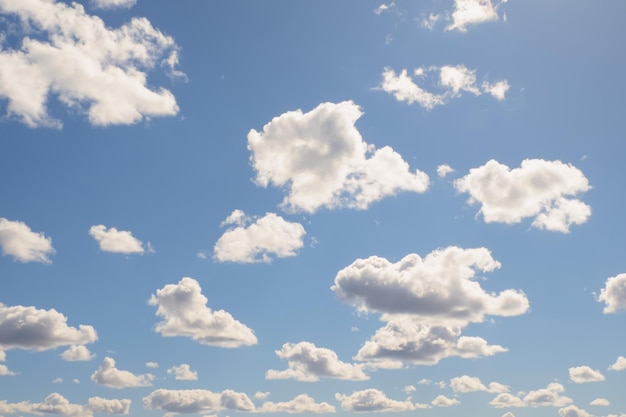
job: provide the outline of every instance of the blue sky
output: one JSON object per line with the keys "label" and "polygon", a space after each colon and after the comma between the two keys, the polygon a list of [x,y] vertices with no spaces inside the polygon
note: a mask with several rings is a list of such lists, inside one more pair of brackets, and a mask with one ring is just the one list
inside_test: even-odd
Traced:
{"label": "blue sky", "polygon": [[626,303],[626,267],[620,237],[626,233],[623,210],[623,116],[626,109],[622,21],[626,3],[606,1],[470,0],[300,2],[129,0],[0,0],[0,251],[0,416],[59,415],[66,417],[283,414],[392,415],[516,417],[625,417],[626,343],[623,332]]}

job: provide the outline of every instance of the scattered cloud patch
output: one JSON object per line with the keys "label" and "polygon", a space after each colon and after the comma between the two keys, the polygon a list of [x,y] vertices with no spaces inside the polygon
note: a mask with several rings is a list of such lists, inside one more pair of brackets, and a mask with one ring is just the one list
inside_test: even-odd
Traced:
{"label": "scattered cloud patch", "polygon": [[234,210],[221,225],[231,226],[219,239],[214,247],[214,259],[220,262],[253,263],[263,262],[268,263],[272,261],[272,255],[281,258],[296,256],[299,249],[303,247],[303,238],[306,233],[303,226],[298,223],[289,222],[274,213],[266,213],[262,218],[249,218],[242,210]]}
{"label": "scattered cloud patch", "polygon": [[452,378],[450,382],[450,385],[454,392],[464,393],[471,392],[483,391],[493,393],[498,393],[507,392],[510,390],[507,386],[494,382],[490,383],[488,388],[481,382],[479,378],[463,375],[463,376]]}
{"label": "scattered cloud patch", "polygon": [[213,311],[207,305],[208,299],[201,292],[201,287],[197,281],[186,276],[176,284],[168,284],[151,296],[149,304],[158,307],[156,315],[164,319],[155,326],[155,331],[166,337],[182,336],[191,338],[204,345],[233,348],[245,345],[253,345],[257,343],[257,339],[252,330],[232,317],[229,313],[223,310]]}
{"label": "scattered cloud patch", "polygon": [[573,367],[569,368],[569,376],[571,381],[578,384],[590,382],[597,382],[606,380],[600,371],[595,370],[588,366],[581,366],[579,367]]}
{"label": "scattered cloud patch", "polygon": [[437,173],[438,177],[443,178],[444,178],[449,174],[455,171],[454,170],[454,169],[450,167],[450,166],[446,164],[442,164],[437,167]]}
{"label": "scattered cloud patch", "polygon": [[145,250],[141,241],[134,237],[130,231],[125,231],[117,230],[114,226],[108,229],[103,225],[95,225],[90,228],[89,233],[98,243],[101,250],[107,252],[127,254],[131,254],[136,253],[143,254]]}
{"label": "scattered cloud patch", "polygon": [[20,349],[42,351],[56,348],[61,346],[82,345],[95,342],[98,338],[95,329],[88,325],[80,325],[76,328],[67,325],[67,317],[53,309],[47,310],[37,309],[32,306],[6,306],[0,303],[0,350]]}
{"label": "scattered cloud patch", "polygon": [[379,15],[384,12],[388,11],[388,10],[396,7],[395,2],[392,2],[388,4],[384,4],[384,3],[380,5],[375,9],[374,8],[374,13],[377,15]]}
{"label": "scattered cloud patch", "polygon": [[0,376],[13,376],[17,375],[17,374],[9,369],[6,365],[2,364],[0,364]]}
{"label": "scattered cloud patch", "polygon": [[123,8],[130,8],[135,5],[137,0],[90,0],[93,7],[104,9]]}
{"label": "scattered cloud patch", "polygon": [[436,407],[446,407],[455,406],[460,404],[460,401],[456,399],[450,398],[447,397],[443,395],[438,395],[435,399],[431,401],[431,405],[435,406]]}
{"label": "scattered cloud patch", "polygon": [[99,397],[92,397],[88,399],[87,406],[88,409],[95,413],[101,413],[121,415],[125,415],[129,414],[130,404],[131,406],[131,401],[127,399],[107,399]]}
{"label": "scattered cloud patch", "polygon": [[602,311],[606,314],[615,313],[626,310],[626,274],[620,274],[614,277],[611,277],[606,280],[605,286],[602,290],[598,298],[598,302],[604,302],[606,305]]}
{"label": "scattered cloud patch", "polygon": [[620,371],[626,369],[626,357],[622,356],[619,356],[614,364],[613,364],[607,369],[615,371]]}
{"label": "scattered cloud patch", "polygon": [[96,355],[91,353],[87,347],[83,345],[72,345],[60,355],[63,359],[63,360],[71,362],[80,361],[89,361],[95,358]]}
{"label": "scattered cloud patch", "polygon": [[421,27],[432,31],[439,20],[440,20],[441,16],[440,14],[433,13],[429,13],[428,17],[422,17],[420,20],[420,25]]}
{"label": "scattered cloud patch", "polygon": [[271,185],[286,188],[287,194],[280,206],[287,210],[312,213],[323,207],[334,209],[340,208],[365,209],[371,204],[401,191],[424,192],[429,184],[428,176],[420,171],[410,172],[409,166],[398,153],[388,146],[378,149],[364,142],[354,123],[364,114],[352,100],[339,103],[322,103],[308,113],[299,110],[287,112],[275,118],[264,126],[262,132],[251,130],[248,135],[248,148],[251,152],[251,162],[256,173],[255,184],[264,187]]}
{"label": "scattered cloud patch", "polygon": [[490,0],[455,0],[455,8],[451,15],[452,19],[452,23],[446,27],[446,30],[456,30],[463,33],[467,32],[467,26],[469,26],[491,21],[495,21],[499,19],[497,12],[497,6],[495,7]]}
{"label": "scattered cloud patch", "polygon": [[9,403],[5,401],[0,401],[0,412],[8,414],[17,413],[40,414],[44,413],[58,415],[66,417],[92,417],[94,413],[101,413],[123,415],[128,415],[131,401],[127,399],[106,399],[98,397],[90,397],[86,405],[73,404],[59,393],[52,393],[45,398],[43,402],[39,403],[32,403],[25,401],[17,403]]}
{"label": "scattered cloud patch", "polygon": [[519,168],[512,169],[494,160],[490,160],[483,166],[471,169],[467,175],[454,181],[454,186],[458,192],[470,194],[468,203],[481,205],[479,212],[487,223],[495,222],[511,224],[518,223],[529,217],[534,218],[532,226],[541,229],[568,233],[571,225],[585,223],[591,214],[591,207],[574,197],[591,189],[586,176],[578,169],[570,164],[566,164],[560,161],[548,161],[540,159],[527,159],[522,162]]}
{"label": "scattered cloud patch", "polygon": [[263,400],[269,397],[270,393],[271,392],[259,392],[261,391],[254,393],[254,398],[256,399]]}
{"label": "scattered cloud patch", "polygon": [[339,393],[335,394],[336,400],[340,402],[342,409],[354,412],[391,412],[410,411],[419,408],[427,408],[427,405],[415,404],[408,400],[404,401],[400,401],[389,399],[382,391],[375,389],[368,389],[360,391],[356,391],[349,395],[344,395]]}
{"label": "scattered cloud patch", "polygon": [[91,379],[94,383],[117,389],[132,387],[140,387],[151,386],[154,376],[150,374],[136,375],[131,372],[117,369],[115,360],[109,357],[105,357],[99,368],[91,375]]}
{"label": "scattered cloud patch", "polygon": [[498,394],[489,404],[497,408],[516,408],[529,406],[534,407],[544,406],[557,407],[564,407],[573,402],[571,398],[561,395],[565,390],[562,384],[556,383],[551,383],[545,388],[528,392],[523,398],[506,392]]}
{"label": "scattered cloud patch", "polygon": [[290,343],[285,343],[280,350],[276,351],[277,356],[288,361],[288,369],[280,371],[276,370],[268,370],[265,375],[266,379],[292,379],[309,382],[318,381],[321,377],[357,381],[366,380],[370,378],[363,372],[363,365],[346,363],[339,360],[337,354],[333,351],[329,349],[316,347],[313,343],[307,342],[301,342],[296,344]]}
{"label": "scattered cloud patch", "polygon": [[230,390],[225,390],[219,393],[201,389],[185,390],[179,390],[157,389],[142,399],[145,410],[163,410],[169,413],[194,414],[207,413],[213,413],[225,410],[241,411],[248,412],[255,411],[255,406],[246,394],[237,392]]}
{"label": "scattered cloud patch", "polygon": [[[486,81],[479,85],[477,81],[476,70],[472,70],[462,65],[453,66],[446,65],[444,66],[421,67],[414,69],[412,78],[406,69],[401,70],[399,74],[389,67],[384,68],[382,75],[383,79],[378,88],[394,96],[396,100],[410,104],[416,103],[427,110],[446,104],[452,99],[461,97],[464,92],[479,96],[485,93],[490,94],[499,101],[503,101],[510,86],[505,79],[492,84]],[[427,80],[434,84],[440,90],[436,92],[428,91],[419,85],[418,81],[422,83]]]}
{"label": "scattered cloud patch", "polygon": [[155,369],[159,367],[159,364],[157,362],[153,362],[149,361],[151,362],[146,362],[145,366],[149,368],[151,368]]}
{"label": "scattered cloud patch", "polygon": [[176,366],[169,369],[167,371],[168,374],[173,374],[176,380],[197,380],[198,376],[197,372],[191,370],[189,364],[181,364],[180,366]]}
{"label": "scattered cloud patch", "polygon": [[[83,5],[46,0],[5,0],[0,5],[0,12],[17,17],[21,23],[20,30],[21,41],[18,49],[6,49],[0,52],[0,98],[7,101],[6,110],[9,117],[16,119],[31,127],[60,127],[62,123],[48,113],[49,98],[53,97],[73,111],[86,114],[91,124],[98,125],[132,124],[147,118],[159,116],[171,116],[178,113],[178,106],[172,93],[164,88],[156,90],[147,86],[147,73],[152,70],[162,57],[178,49],[174,39],[154,28],[147,18],[135,18],[116,29],[108,28],[101,18],[86,13]],[[108,0],[95,3],[110,5],[130,2]]]}
{"label": "scattered cloud patch", "polygon": [[610,402],[608,399],[602,398],[597,398],[590,402],[590,405],[595,406],[610,406]]}
{"label": "scattered cloud patch", "polygon": [[335,413],[335,407],[325,402],[320,403],[316,403],[315,400],[306,394],[301,394],[294,398],[293,400],[285,402],[265,402],[258,411],[264,413],[287,413],[291,414],[304,413]]}
{"label": "scattered cloud patch", "polygon": [[416,387],[412,385],[408,385],[403,388],[403,390],[406,394],[407,393],[415,392],[416,391]]}
{"label": "scattered cloud patch", "polygon": [[[3,255],[12,257],[16,260],[23,263],[32,262],[51,263],[49,256],[55,253],[52,243],[51,238],[47,237],[42,233],[33,232],[25,223],[18,221],[11,221],[5,218],[0,218],[0,245]],[[0,85],[0,98],[2,97]],[[2,61],[0,52],[0,63]]]}
{"label": "scattered cloud patch", "polygon": [[561,417],[593,417],[592,415],[584,410],[577,407],[573,405],[568,405],[570,406],[564,407],[559,409],[558,412]]}

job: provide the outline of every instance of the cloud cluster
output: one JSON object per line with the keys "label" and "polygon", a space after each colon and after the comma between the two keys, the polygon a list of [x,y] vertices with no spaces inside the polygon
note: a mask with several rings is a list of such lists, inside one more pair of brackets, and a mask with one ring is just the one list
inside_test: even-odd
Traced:
{"label": "cloud cluster", "polygon": [[99,368],[91,375],[91,379],[94,383],[117,389],[133,387],[140,387],[151,386],[154,376],[150,374],[136,375],[129,371],[117,369],[115,360],[109,357],[105,357]]}
{"label": "cloud cluster", "polygon": [[482,391],[492,393],[503,393],[509,391],[509,387],[495,382],[490,383],[488,387],[481,382],[479,378],[463,375],[463,376],[452,378],[450,382],[450,385],[454,392],[464,393]]}
{"label": "cloud cluster", "polygon": [[620,274],[616,276],[606,279],[605,287],[602,289],[598,299],[599,302],[604,302],[606,305],[603,310],[604,314],[615,313],[626,310],[626,274]]}
{"label": "cloud cluster", "polygon": [[581,171],[570,164],[566,164],[560,161],[548,161],[540,159],[525,159],[519,168],[512,169],[494,160],[490,160],[483,166],[471,169],[468,174],[454,182],[456,191],[470,194],[468,204],[480,204],[480,211],[486,223],[497,222],[511,224],[518,223],[529,217],[533,218],[532,226],[537,228],[567,233],[571,225],[585,223],[591,214],[591,207],[574,197],[591,189],[587,179]]}
{"label": "cloud cluster", "polygon": [[[409,75],[407,69],[401,70],[399,74],[389,67],[384,69],[382,75],[383,80],[378,88],[394,96],[396,100],[410,104],[416,103],[426,109],[431,110],[435,107],[446,104],[451,99],[459,97],[464,93],[470,93],[477,96],[487,93],[499,101],[504,100],[507,92],[510,87],[507,81],[503,80],[493,83],[486,81],[479,85],[476,76],[476,71],[469,69],[463,65],[452,66],[448,65],[439,67],[421,67],[414,69],[413,78]],[[422,88],[414,79],[424,80],[434,77],[434,82],[439,88],[440,92],[431,92]]]}
{"label": "cloud cluster", "polygon": [[127,254],[140,253],[140,254],[144,253],[144,247],[142,242],[138,239],[134,237],[130,231],[122,231],[112,227],[108,229],[103,225],[95,225],[90,228],[89,233],[98,243],[101,250],[107,252]]}
{"label": "cloud cluster", "polygon": [[252,330],[232,317],[229,313],[223,310],[213,311],[207,305],[208,300],[201,292],[201,287],[197,281],[188,277],[184,277],[176,284],[168,284],[151,296],[149,304],[157,307],[156,315],[164,319],[155,326],[155,331],[166,337],[181,336],[189,337],[204,345],[233,348],[245,345],[253,345],[257,343],[257,339]]}
{"label": "cloud cluster", "polygon": [[199,389],[187,390],[177,390],[159,389],[154,391],[143,399],[144,408],[148,410],[163,410],[170,413],[193,413],[193,414],[218,412],[222,410],[243,411],[251,412],[255,410],[254,404],[246,394],[228,390],[217,393],[211,391]]}
{"label": "cloud cluster", "polygon": [[343,410],[355,412],[389,412],[410,411],[419,408],[427,408],[427,405],[413,403],[409,400],[401,401],[393,400],[387,397],[384,392],[376,389],[368,389],[360,391],[356,391],[349,395],[337,393],[335,397],[340,403]]}
{"label": "cloud cluster", "polygon": [[82,345],[92,343],[97,340],[97,334],[94,328],[88,325],[80,325],[76,328],[67,325],[67,317],[54,309],[46,310],[38,309],[32,306],[6,306],[0,303],[0,350],[20,349],[42,351],[56,348],[61,346]]}
{"label": "cloud cluster", "polygon": [[562,384],[558,383],[550,383],[546,388],[538,389],[540,390],[531,391],[522,398],[518,396],[508,393],[499,393],[489,404],[497,408],[520,407],[532,406],[533,407],[543,406],[560,407],[564,407],[572,402],[571,398],[561,395],[565,390]]}
{"label": "cloud cluster", "polygon": [[129,8],[135,5],[137,0],[91,0],[91,3],[94,7],[103,9],[122,8]]}
{"label": "cloud cluster", "polygon": [[303,245],[303,238],[306,233],[303,226],[298,223],[289,222],[274,213],[267,213],[263,217],[254,219],[247,216],[240,210],[234,210],[221,225],[232,225],[219,239],[214,246],[214,258],[220,262],[254,263],[261,262],[268,263],[272,261],[272,255],[281,258],[295,256],[297,252]]}
{"label": "cloud cluster", "polygon": [[23,263],[32,262],[51,263],[49,256],[55,253],[52,243],[50,238],[41,233],[32,232],[30,228],[24,223],[19,221],[11,221],[5,218],[0,218],[0,245],[3,255],[7,255],[11,256],[16,260]]}
{"label": "cloud cluster", "polygon": [[286,413],[290,414],[309,413],[335,413],[335,407],[325,402],[320,403],[316,403],[315,400],[306,394],[302,394],[295,397],[293,400],[285,402],[264,402],[261,407],[257,411],[264,413]]}
{"label": "cloud cluster", "polygon": [[280,350],[276,351],[277,356],[288,361],[288,369],[280,371],[274,370],[268,370],[266,373],[266,379],[293,379],[301,381],[318,381],[320,377],[332,378],[357,381],[370,379],[363,371],[363,365],[351,364],[340,361],[336,353],[329,349],[316,347],[313,343],[307,342],[301,342],[296,344],[290,343],[285,343]]}
{"label": "cloud cluster", "polygon": [[365,209],[372,203],[401,191],[424,192],[429,184],[428,176],[420,171],[410,172],[408,163],[390,147],[377,148],[364,142],[354,123],[364,114],[352,100],[339,103],[322,103],[308,113],[299,110],[287,112],[275,118],[264,126],[262,132],[251,130],[248,134],[248,148],[251,152],[251,162],[256,174],[255,183],[263,187],[270,185],[286,188],[287,194],[281,206],[290,211],[300,211],[312,213],[321,208],[342,208]]}
{"label": "cloud cluster", "polygon": [[[32,127],[43,126],[59,127],[62,123],[49,114],[48,107],[51,96],[74,111],[86,113],[90,122],[95,125],[132,124],[147,117],[175,115],[179,110],[174,97],[167,89],[153,90],[147,86],[147,73],[166,56],[179,49],[173,39],[154,28],[146,18],[136,18],[116,29],[109,29],[100,18],[87,14],[81,4],[45,0],[0,0],[0,13],[17,17],[21,23],[21,43],[14,49],[0,50],[0,98],[7,100],[7,114]],[[131,5],[132,1],[96,0],[96,6]]]}
{"label": "cloud cluster", "polygon": [[100,413],[120,415],[127,415],[130,409],[131,401],[127,399],[107,399],[99,397],[90,397],[86,405],[74,404],[58,393],[52,393],[45,398],[43,402],[39,403],[32,403],[25,401],[17,403],[9,403],[5,401],[0,401],[0,413],[5,414],[21,413],[36,414],[46,413],[58,415],[66,417],[92,417],[94,413]]}

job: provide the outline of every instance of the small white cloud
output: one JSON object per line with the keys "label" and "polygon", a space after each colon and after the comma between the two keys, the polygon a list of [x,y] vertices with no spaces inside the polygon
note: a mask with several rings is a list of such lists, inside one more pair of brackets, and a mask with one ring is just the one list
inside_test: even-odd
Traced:
{"label": "small white cloud", "polygon": [[11,221],[4,218],[0,218],[0,245],[3,255],[7,255],[11,256],[16,260],[23,263],[32,262],[51,263],[49,256],[55,253],[52,243],[51,238],[47,237],[42,233],[34,233],[25,223],[18,221]]}
{"label": "small white cloud", "polygon": [[144,251],[143,243],[132,235],[131,231],[123,231],[117,230],[114,226],[108,229],[103,225],[95,225],[90,228],[89,233],[98,243],[101,250],[107,252],[129,254],[138,253],[142,254]]}
{"label": "small white cloud", "polygon": [[287,112],[275,118],[264,126],[262,132],[251,130],[248,134],[248,148],[251,152],[251,161],[256,174],[255,183],[263,188],[272,185],[286,189],[288,193],[280,206],[288,211],[312,213],[323,207],[331,209],[348,208],[363,210],[375,202],[403,191],[422,193],[428,188],[429,180],[426,174],[418,170],[411,172],[408,165],[397,152],[388,146],[378,149],[364,142],[354,123],[364,114],[352,100],[339,103],[322,103],[308,113],[299,110]]}
{"label": "small white cloud", "polygon": [[86,407],[94,413],[103,413],[110,414],[125,415],[129,414],[129,411],[131,403],[130,399],[107,399],[99,397],[90,397]]}
{"label": "small white cloud", "polygon": [[76,379],[74,379],[71,381],[75,384],[80,384],[80,380],[75,378]]}
{"label": "small white cloud", "polygon": [[427,17],[425,17],[420,20],[420,25],[421,27],[429,30],[433,30],[436,23],[440,20],[441,16],[441,15],[433,13],[432,13]]}
{"label": "small white cloud", "polygon": [[460,404],[460,401],[456,399],[452,399],[447,397],[443,395],[438,395],[435,399],[431,401],[431,404],[436,407],[446,407],[455,406]]}
{"label": "small white cloud", "polygon": [[590,382],[595,382],[604,381],[606,377],[604,377],[599,370],[595,370],[588,366],[582,366],[578,367],[573,367],[569,368],[569,376],[571,381],[578,384]]}
{"label": "small white cloud", "polygon": [[272,261],[272,255],[281,258],[296,256],[299,249],[303,247],[303,238],[306,233],[302,224],[285,221],[282,217],[272,213],[266,213],[264,217],[252,219],[248,217],[240,210],[234,210],[221,225],[235,225],[229,228],[219,239],[214,246],[214,258],[220,262],[254,263],[263,262],[268,263]]}
{"label": "small white cloud", "polygon": [[454,169],[450,167],[450,166],[446,164],[442,164],[437,167],[437,174],[440,178],[444,178],[445,177],[449,174],[455,171],[454,170]]}
{"label": "small white cloud", "polygon": [[83,345],[72,345],[60,355],[66,361],[74,362],[75,361],[89,361],[93,359],[96,355],[91,353],[87,347]]}
{"label": "small white cloud", "polygon": [[510,390],[507,386],[494,382],[490,383],[488,387],[481,382],[479,378],[464,375],[460,377],[451,378],[450,385],[454,392],[466,393],[469,392],[483,391],[493,393],[498,393],[507,392]]}
{"label": "small white cloud", "polygon": [[0,376],[13,376],[17,374],[9,369],[6,365],[0,364]]}
{"label": "small white cloud", "polygon": [[610,406],[610,402],[608,399],[602,398],[597,398],[590,402],[590,405],[595,406]]}
{"label": "small white cloud", "polygon": [[198,376],[197,372],[191,370],[189,364],[181,364],[180,366],[176,366],[169,369],[167,371],[168,374],[173,374],[176,380],[197,380]]}
{"label": "small white cloud", "polygon": [[301,394],[294,398],[293,400],[285,402],[264,402],[258,411],[262,413],[287,413],[291,414],[298,413],[335,413],[335,407],[325,402],[320,403],[316,403],[315,400],[306,394]]}
{"label": "small white cloud", "polygon": [[445,28],[448,30],[457,30],[460,32],[467,32],[467,26],[474,25],[490,21],[498,20],[498,15],[495,7],[492,5],[491,0],[455,0],[455,8],[452,14],[453,22]]}
{"label": "small white cloud", "polygon": [[245,345],[253,345],[257,343],[257,339],[252,330],[232,317],[229,313],[223,310],[213,311],[207,306],[208,299],[201,293],[201,287],[197,281],[186,276],[177,284],[168,284],[151,296],[148,304],[158,306],[156,314],[164,319],[155,326],[155,331],[166,337],[181,336],[189,337],[205,345],[233,348]]}
{"label": "small white cloud", "polygon": [[502,417],[515,417],[515,415],[511,412],[509,411],[502,415]]}
{"label": "small white cloud", "polygon": [[562,408],[559,409],[558,412],[561,417],[594,417],[589,413],[584,410],[577,407],[573,405],[569,405],[569,406]]}
{"label": "small white cloud", "polygon": [[268,370],[266,373],[266,379],[295,379],[301,381],[318,381],[320,377],[333,378],[344,380],[360,381],[370,379],[363,371],[363,365],[357,364],[351,364],[340,361],[336,353],[329,349],[316,347],[313,343],[307,342],[301,342],[296,344],[290,343],[285,343],[280,350],[276,351],[277,356],[288,361],[288,369],[280,371],[276,370]]}
{"label": "small white cloud", "polygon": [[230,390],[225,390],[220,393],[200,389],[186,390],[178,390],[158,389],[143,398],[143,405],[146,410],[163,410],[168,413],[189,413],[193,414],[208,413],[215,413],[224,410],[230,410],[248,412],[256,411],[253,403],[246,394],[237,392]]}
{"label": "small white cloud", "polygon": [[563,407],[572,402],[571,398],[561,395],[565,390],[562,384],[556,383],[551,383],[545,388],[529,392],[523,399],[524,403],[532,407],[540,406]]}
{"label": "small white cloud", "polygon": [[146,362],[145,366],[149,368],[153,368],[154,369],[159,367],[159,364],[157,362],[153,362],[149,361],[151,362]]}
{"label": "small white cloud", "polygon": [[131,387],[140,387],[151,386],[154,376],[150,374],[136,375],[128,371],[117,369],[115,360],[109,357],[105,357],[101,365],[91,376],[91,380],[97,384],[104,385],[110,388],[121,389]]}
{"label": "small white cloud", "polygon": [[480,212],[487,223],[496,222],[512,224],[521,222],[523,218],[534,217],[532,225],[536,228],[568,233],[571,225],[585,223],[591,214],[591,208],[581,201],[575,198],[578,194],[588,191],[590,187],[587,179],[581,171],[570,164],[566,164],[560,161],[548,161],[540,159],[528,159],[523,161],[520,167],[511,170],[509,167],[494,160],[489,161],[481,167],[471,169],[467,175],[454,181],[454,186],[458,192],[470,193],[469,204],[480,204]]}
{"label": "small white cloud", "polygon": [[406,394],[407,393],[415,392],[416,391],[416,387],[412,385],[408,385],[403,388],[403,390]]}
{"label": "small white cloud", "polygon": [[56,383],[62,383],[63,381],[63,379],[59,377],[58,377],[54,379],[53,378],[52,383],[58,384]]}
{"label": "small white cloud", "polygon": [[259,392],[261,391],[254,393],[254,398],[256,399],[263,400],[269,397],[270,393],[271,392]]}
{"label": "small white cloud", "polygon": [[486,81],[482,85],[482,91],[491,94],[497,101],[502,101],[506,98],[506,94],[510,88],[510,86],[506,80],[502,80],[492,84]]}
{"label": "small white cloud", "polygon": [[135,5],[137,0],[90,0],[93,7],[104,9],[123,8],[130,8]]}
{"label": "small white cloud", "polygon": [[613,364],[608,368],[609,370],[620,371],[626,369],[626,357],[622,356],[619,356],[614,364]]}
{"label": "small white cloud", "polygon": [[356,391],[349,395],[344,395],[339,393],[335,394],[336,400],[340,402],[342,409],[355,412],[389,412],[410,411],[419,408],[427,408],[427,405],[415,404],[408,400],[404,401],[400,401],[389,399],[382,391],[375,389],[368,389],[360,391]]}
{"label": "small white cloud", "polygon": [[379,15],[384,12],[396,7],[395,2],[392,2],[388,4],[384,4],[384,3],[380,5],[375,9],[374,8],[374,13],[377,15]]}
{"label": "small white cloud", "polygon": [[609,277],[606,281],[605,286],[601,291],[597,301],[606,303],[606,305],[603,310],[604,314],[615,313],[626,310],[626,272],[613,277]]}

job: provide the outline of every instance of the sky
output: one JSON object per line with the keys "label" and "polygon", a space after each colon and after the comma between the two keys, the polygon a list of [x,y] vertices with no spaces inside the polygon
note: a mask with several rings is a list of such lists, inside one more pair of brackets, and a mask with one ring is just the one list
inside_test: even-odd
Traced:
{"label": "sky", "polygon": [[0,0],[0,416],[88,417],[114,415],[150,416],[341,415],[529,417],[626,417],[626,263],[621,237],[626,234],[624,211],[626,81],[623,74],[626,2],[605,0],[426,0],[418,1],[161,0]]}

